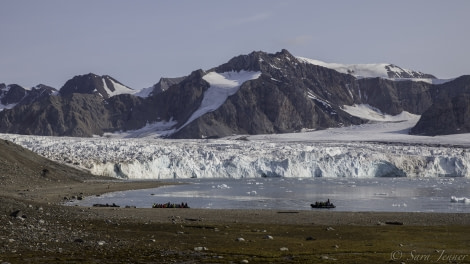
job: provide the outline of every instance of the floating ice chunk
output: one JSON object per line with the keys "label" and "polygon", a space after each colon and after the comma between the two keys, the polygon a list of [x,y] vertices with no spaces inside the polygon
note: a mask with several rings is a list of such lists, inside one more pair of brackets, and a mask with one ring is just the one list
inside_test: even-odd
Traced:
{"label": "floating ice chunk", "polygon": [[386,193],[374,193],[375,196],[388,196],[388,194]]}
{"label": "floating ice chunk", "polygon": [[231,187],[226,184],[220,184],[216,186],[212,186],[212,188],[217,189],[230,189]]}
{"label": "floating ice chunk", "polygon": [[451,202],[456,203],[461,203],[470,204],[470,199],[465,197],[460,197],[452,196],[450,200]]}
{"label": "floating ice chunk", "polygon": [[407,204],[405,203],[400,204],[402,203],[395,203],[391,205],[394,207],[407,207]]}

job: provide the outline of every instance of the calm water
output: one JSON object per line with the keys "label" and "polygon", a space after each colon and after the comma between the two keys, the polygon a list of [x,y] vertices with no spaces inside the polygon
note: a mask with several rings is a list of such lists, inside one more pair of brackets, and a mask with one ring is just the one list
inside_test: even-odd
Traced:
{"label": "calm water", "polygon": [[354,179],[340,178],[333,179],[319,178],[305,179],[271,178],[257,178],[255,179],[195,179],[180,181],[187,184],[161,187],[154,189],[139,190],[111,193],[97,197],[88,197],[81,201],[70,202],[71,205],[90,206],[95,203],[115,203],[121,206],[130,205],[145,208],[151,207],[153,203],[176,203],[187,202],[190,207],[195,208],[230,209],[266,209],[289,210],[312,210],[309,205],[316,201],[330,200],[338,207],[330,210],[345,211],[385,211],[408,212],[463,212],[470,213],[470,204],[450,202],[451,196],[462,197],[470,197],[470,179],[462,178],[437,178],[417,179],[395,178]]}

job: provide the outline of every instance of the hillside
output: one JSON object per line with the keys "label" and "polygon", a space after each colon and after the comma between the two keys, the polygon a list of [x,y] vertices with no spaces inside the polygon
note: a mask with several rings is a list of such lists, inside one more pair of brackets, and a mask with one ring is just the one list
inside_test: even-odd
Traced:
{"label": "hillside", "polygon": [[63,183],[70,182],[79,182],[84,180],[93,178],[93,176],[88,173],[76,169],[69,166],[60,164],[45,158],[33,152],[11,142],[6,140],[0,139],[0,172],[1,170],[0,181],[1,185],[5,188],[10,185],[15,186],[22,186],[25,188],[55,183],[59,182]]}

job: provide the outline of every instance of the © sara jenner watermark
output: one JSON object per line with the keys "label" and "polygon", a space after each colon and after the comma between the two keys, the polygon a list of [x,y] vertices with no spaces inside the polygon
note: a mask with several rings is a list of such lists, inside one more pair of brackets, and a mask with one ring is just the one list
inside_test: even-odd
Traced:
{"label": "\u00a9 sara jenner watermark", "polygon": [[460,254],[452,253],[446,250],[436,250],[432,253],[421,253],[417,250],[405,251],[400,250],[396,250],[391,252],[390,259],[396,261],[400,260],[407,261],[413,261],[432,262],[436,263],[437,262],[445,262],[462,261],[470,259],[469,254]]}

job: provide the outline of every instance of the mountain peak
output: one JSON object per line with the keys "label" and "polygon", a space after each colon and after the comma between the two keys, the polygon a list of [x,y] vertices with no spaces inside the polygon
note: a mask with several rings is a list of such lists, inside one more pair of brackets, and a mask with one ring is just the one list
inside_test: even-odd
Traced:
{"label": "mountain peak", "polygon": [[93,73],[88,74],[75,76],[70,80],[66,82],[64,86],[60,90],[60,94],[63,96],[70,95],[74,93],[93,94],[98,94],[106,99],[115,95],[122,94],[131,94],[136,92],[128,87],[124,85],[115,79],[108,75],[99,76]]}
{"label": "mountain peak", "polygon": [[254,71],[269,72],[274,69],[278,69],[289,66],[285,64],[289,64],[292,65],[292,62],[296,63],[297,59],[290,52],[285,49],[281,51],[273,54],[262,51],[254,51],[247,55],[240,55],[233,58],[226,63],[212,69],[219,73],[225,72],[236,71],[236,72],[243,71]]}

